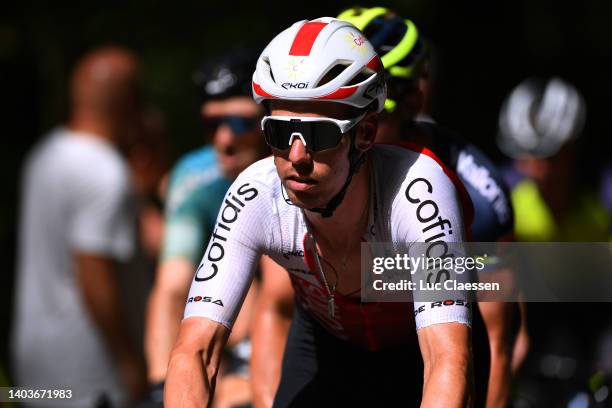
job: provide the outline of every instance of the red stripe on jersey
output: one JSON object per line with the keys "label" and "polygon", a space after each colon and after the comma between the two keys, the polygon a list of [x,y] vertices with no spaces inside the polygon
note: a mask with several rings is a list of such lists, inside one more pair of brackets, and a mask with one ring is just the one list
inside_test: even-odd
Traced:
{"label": "red stripe on jersey", "polygon": [[444,172],[454,185],[458,192],[464,215],[464,221],[466,229],[466,237],[468,241],[471,241],[471,227],[474,217],[474,209],[472,201],[464,185],[453,170],[446,166],[446,165],[442,160],[438,158],[436,154],[425,146],[413,142],[401,141],[390,144],[397,145],[428,156],[438,163],[442,168]]}
{"label": "red stripe on jersey", "polygon": [[[352,297],[343,295],[337,292],[333,293],[336,307],[335,317],[331,318],[328,313],[328,293],[324,285],[314,259],[315,243],[306,232],[303,239],[304,261],[316,278],[317,284],[306,280],[292,273],[289,274],[295,293],[296,301],[318,322],[328,331],[338,338],[349,341],[362,348],[373,352],[385,349],[391,349],[404,345],[417,346],[413,308],[412,303],[398,302],[399,303],[379,302],[362,303],[359,297]],[[362,238],[361,242],[368,242]]]}
{"label": "red stripe on jersey", "polygon": [[252,84],[254,92],[258,94],[259,96],[271,98],[277,98],[277,97],[268,93],[258,84],[254,82]]}
{"label": "red stripe on jersey", "polygon": [[348,97],[352,95],[357,91],[358,87],[359,86],[352,86],[348,87],[342,87],[329,94],[319,97],[317,98],[322,99],[343,99]]}
{"label": "red stripe on jersey", "polygon": [[310,250],[310,246],[306,244],[309,237],[308,238],[308,233],[305,233],[304,236],[303,240],[304,256],[304,261],[311,273],[316,274],[314,275],[318,277],[316,266],[315,264],[313,255]]}
{"label": "red stripe on jersey", "polygon": [[378,55],[375,55],[366,65],[366,66],[374,71],[378,71],[382,70],[383,67],[382,62]]}
{"label": "red stripe on jersey", "polygon": [[320,32],[328,23],[318,22],[308,22],[301,27],[293,41],[289,54],[293,56],[308,56],[310,53],[314,42]]}

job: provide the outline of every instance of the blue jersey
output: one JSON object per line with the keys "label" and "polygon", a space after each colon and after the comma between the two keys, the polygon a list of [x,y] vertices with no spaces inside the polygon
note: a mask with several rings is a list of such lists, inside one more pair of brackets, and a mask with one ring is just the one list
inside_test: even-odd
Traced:
{"label": "blue jersey", "polygon": [[454,170],[463,183],[472,201],[474,208],[474,218],[471,228],[472,240],[478,242],[493,242],[512,233],[514,225],[514,216],[508,188],[499,170],[485,154],[475,146],[436,124],[428,122],[418,122],[418,126],[422,127],[431,138],[430,147],[447,166]]}
{"label": "blue jersey", "polygon": [[212,147],[207,146],[186,154],[172,169],[166,196],[165,223],[164,241],[161,255],[163,260],[179,257],[188,259],[196,265],[201,258],[205,248],[212,233],[218,212],[224,197],[232,181],[225,178],[217,162],[216,155]]}

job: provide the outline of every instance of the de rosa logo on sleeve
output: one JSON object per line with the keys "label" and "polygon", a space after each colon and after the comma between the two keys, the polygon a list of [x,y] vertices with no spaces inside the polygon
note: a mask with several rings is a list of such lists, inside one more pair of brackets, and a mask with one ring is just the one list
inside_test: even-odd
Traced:
{"label": "de rosa logo on sleeve", "polygon": [[221,299],[215,299],[209,296],[204,296],[196,295],[198,296],[189,297],[187,303],[200,302],[208,303],[212,303],[217,305],[223,307],[224,305]]}

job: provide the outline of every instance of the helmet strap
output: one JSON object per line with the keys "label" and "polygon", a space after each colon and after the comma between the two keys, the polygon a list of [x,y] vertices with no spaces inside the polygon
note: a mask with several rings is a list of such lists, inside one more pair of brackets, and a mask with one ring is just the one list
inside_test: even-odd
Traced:
{"label": "helmet strap", "polygon": [[310,208],[309,211],[320,213],[324,219],[332,216],[334,212],[341,203],[352,180],[353,175],[357,172],[365,160],[366,154],[359,152],[355,145],[356,132],[352,131],[350,137],[350,146],[348,154],[349,164],[349,172],[342,188],[337,194],[333,196],[325,207],[321,208]]}

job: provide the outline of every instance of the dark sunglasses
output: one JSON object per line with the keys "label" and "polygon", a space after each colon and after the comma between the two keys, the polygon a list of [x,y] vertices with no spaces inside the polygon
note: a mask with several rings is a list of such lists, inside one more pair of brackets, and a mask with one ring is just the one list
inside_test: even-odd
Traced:
{"label": "dark sunglasses", "polygon": [[298,137],[307,149],[312,152],[319,152],[336,147],[340,142],[343,136],[360,121],[362,120],[365,114],[354,118],[345,120],[321,117],[266,116],[262,119],[261,125],[265,138],[267,144],[272,148],[278,151],[285,151],[289,149],[293,142],[294,138]]}
{"label": "dark sunglasses", "polygon": [[251,131],[255,128],[259,118],[254,118],[238,116],[220,116],[216,117],[204,118],[204,124],[207,130],[212,133],[216,131],[218,127],[225,124],[230,127],[231,131],[237,136],[242,136]]}

